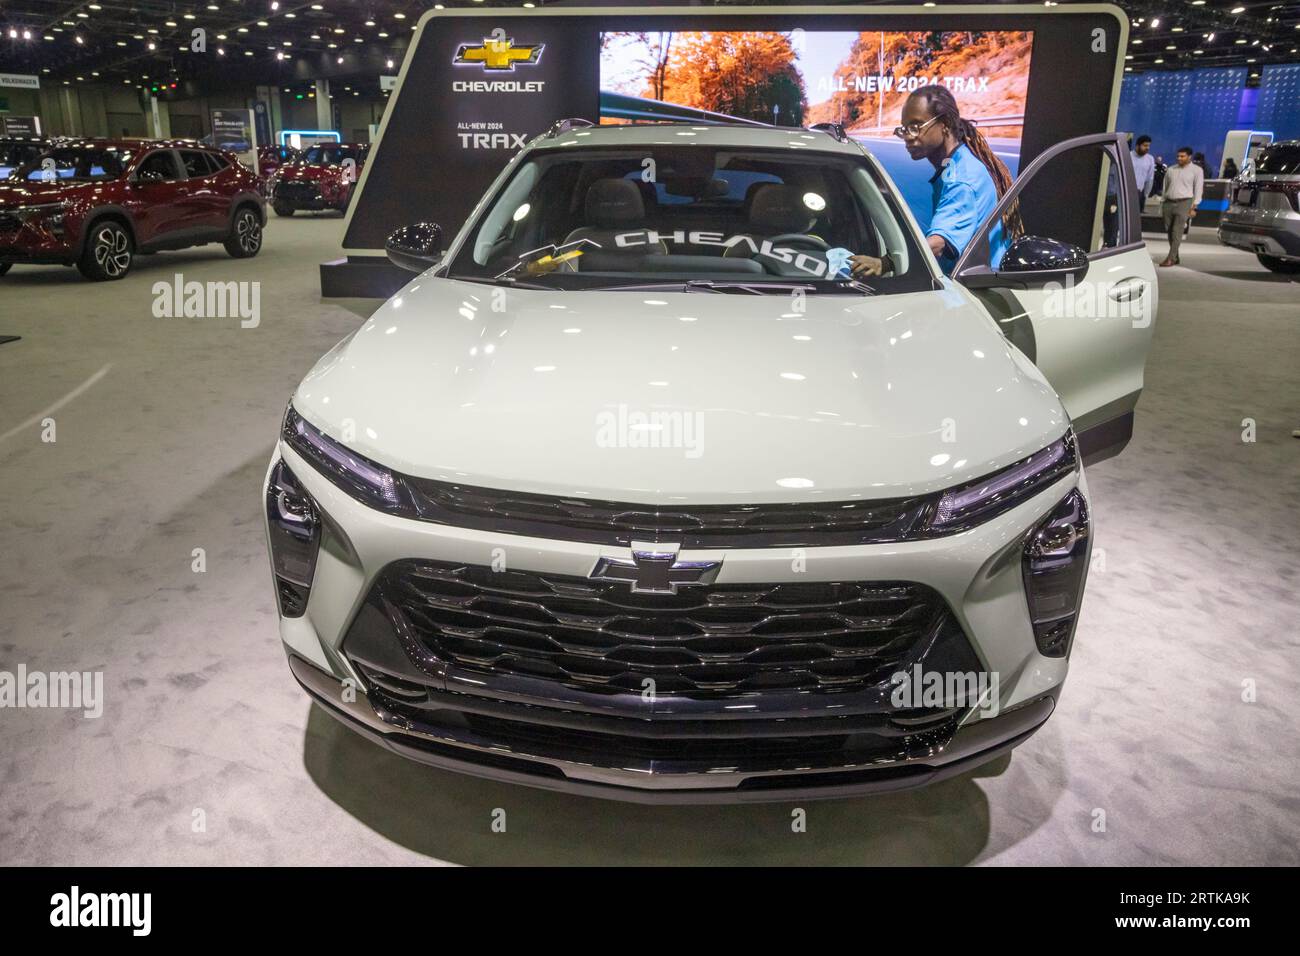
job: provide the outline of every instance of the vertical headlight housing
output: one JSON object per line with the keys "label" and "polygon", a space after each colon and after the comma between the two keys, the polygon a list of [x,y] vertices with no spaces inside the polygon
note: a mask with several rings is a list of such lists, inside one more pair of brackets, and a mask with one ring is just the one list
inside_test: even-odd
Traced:
{"label": "vertical headlight housing", "polygon": [[1031,533],[1024,549],[1022,567],[1029,612],[1038,649],[1045,657],[1068,657],[1078,616],[1090,555],[1091,542],[1088,505],[1077,487],[1069,493]]}
{"label": "vertical headlight housing", "polygon": [[270,548],[281,614],[286,617],[300,617],[305,612],[321,540],[321,514],[316,504],[284,462],[279,460],[272,469],[266,489],[266,507]]}

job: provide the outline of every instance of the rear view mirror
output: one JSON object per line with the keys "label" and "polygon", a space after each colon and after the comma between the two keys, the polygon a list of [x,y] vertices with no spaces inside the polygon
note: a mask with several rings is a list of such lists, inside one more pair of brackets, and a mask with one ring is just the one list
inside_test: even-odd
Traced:
{"label": "rear view mirror", "polygon": [[968,288],[1040,288],[1051,283],[1064,284],[1081,281],[1088,271],[1089,262],[1086,252],[1075,245],[1050,238],[1034,236],[1021,236],[1013,240],[995,271],[985,266],[971,266],[953,277]]}
{"label": "rear view mirror", "polygon": [[440,225],[424,222],[420,222],[401,227],[392,233],[386,241],[385,250],[390,261],[402,268],[416,272],[422,272],[439,262],[442,252],[442,231]]}

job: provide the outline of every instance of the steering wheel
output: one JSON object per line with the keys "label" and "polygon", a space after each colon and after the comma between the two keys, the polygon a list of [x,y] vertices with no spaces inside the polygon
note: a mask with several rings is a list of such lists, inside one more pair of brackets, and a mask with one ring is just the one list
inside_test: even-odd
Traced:
{"label": "steering wheel", "polygon": [[768,240],[774,247],[784,243],[792,243],[805,245],[820,251],[827,251],[831,248],[828,243],[816,236],[800,233],[788,233],[773,237]]}

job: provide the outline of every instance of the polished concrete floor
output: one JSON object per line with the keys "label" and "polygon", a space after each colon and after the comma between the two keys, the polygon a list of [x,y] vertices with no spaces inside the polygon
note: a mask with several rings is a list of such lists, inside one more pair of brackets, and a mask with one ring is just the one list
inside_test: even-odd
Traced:
{"label": "polished concrete floor", "polygon": [[[405,762],[350,734],[310,706],[283,664],[258,513],[260,484],[287,395],[318,355],[356,326],[373,303],[320,301],[315,264],[338,253],[339,219],[272,220],[261,257],[236,263],[216,248],[153,256],[121,284],[88,285],[67,269],[18,267],[0,281],[0,333],[23,336],[0,349],[0,670],[102,670],[106,701],[99,720],[60,710],[0,710],[0,863],[135,864],[634,863],[1300,864],[1300,440],[1300,288],[1197,232],[1178,269],[1160,270],[1162,306],[1132,446],[1089,472],[1105,569],[1094,567],[1064,699],[1046,728],[1013,754],[981,771],[916,793],[808,804],[807,833],[791,832],[791,805],[644,809],[467,779]],[[155,318],[152,283],[181,272],[187,280],[261,280],[261,325],[243,330],[236,320]],[[1256,441],[1242,442],[1243,418],[1255,421]],[[505,810],[506,833],[492,830],[496,810]],[[201,547],[207,570],[192,569]]]}

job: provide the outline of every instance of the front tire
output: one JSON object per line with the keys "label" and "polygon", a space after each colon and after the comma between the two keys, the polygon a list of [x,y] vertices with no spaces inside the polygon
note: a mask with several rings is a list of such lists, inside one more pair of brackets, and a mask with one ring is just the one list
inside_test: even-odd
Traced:
{"label": "front tire", "polygon": [[130,235],[124,226],[114,220],[101,220],[92,226],[77,267],[84,277],[92,281],[113,281],[125,277],[132,266],[134,255],[133,243]]}
{"label": "front tire", "polygon": [[1293,275],[1300,274],[1300,262],[1285,260],[1279,257],[1258,253],[1256,258],[1264,267],[1275,273],[1286,275]]}
{"label": "front tire", "polygon": [[261,247],[263,233],[261,219],[257,212],[249,207],[243,207],[235,213],[230,234],[224,242],[224,247],[230,256],[237,258],[249,258],[257,255]]}
{"label": "front tire", "polygon": [[280,201],[273,201],[272,207],[276,214],[281,217],[292,217],[296,211],[295,207]]}

